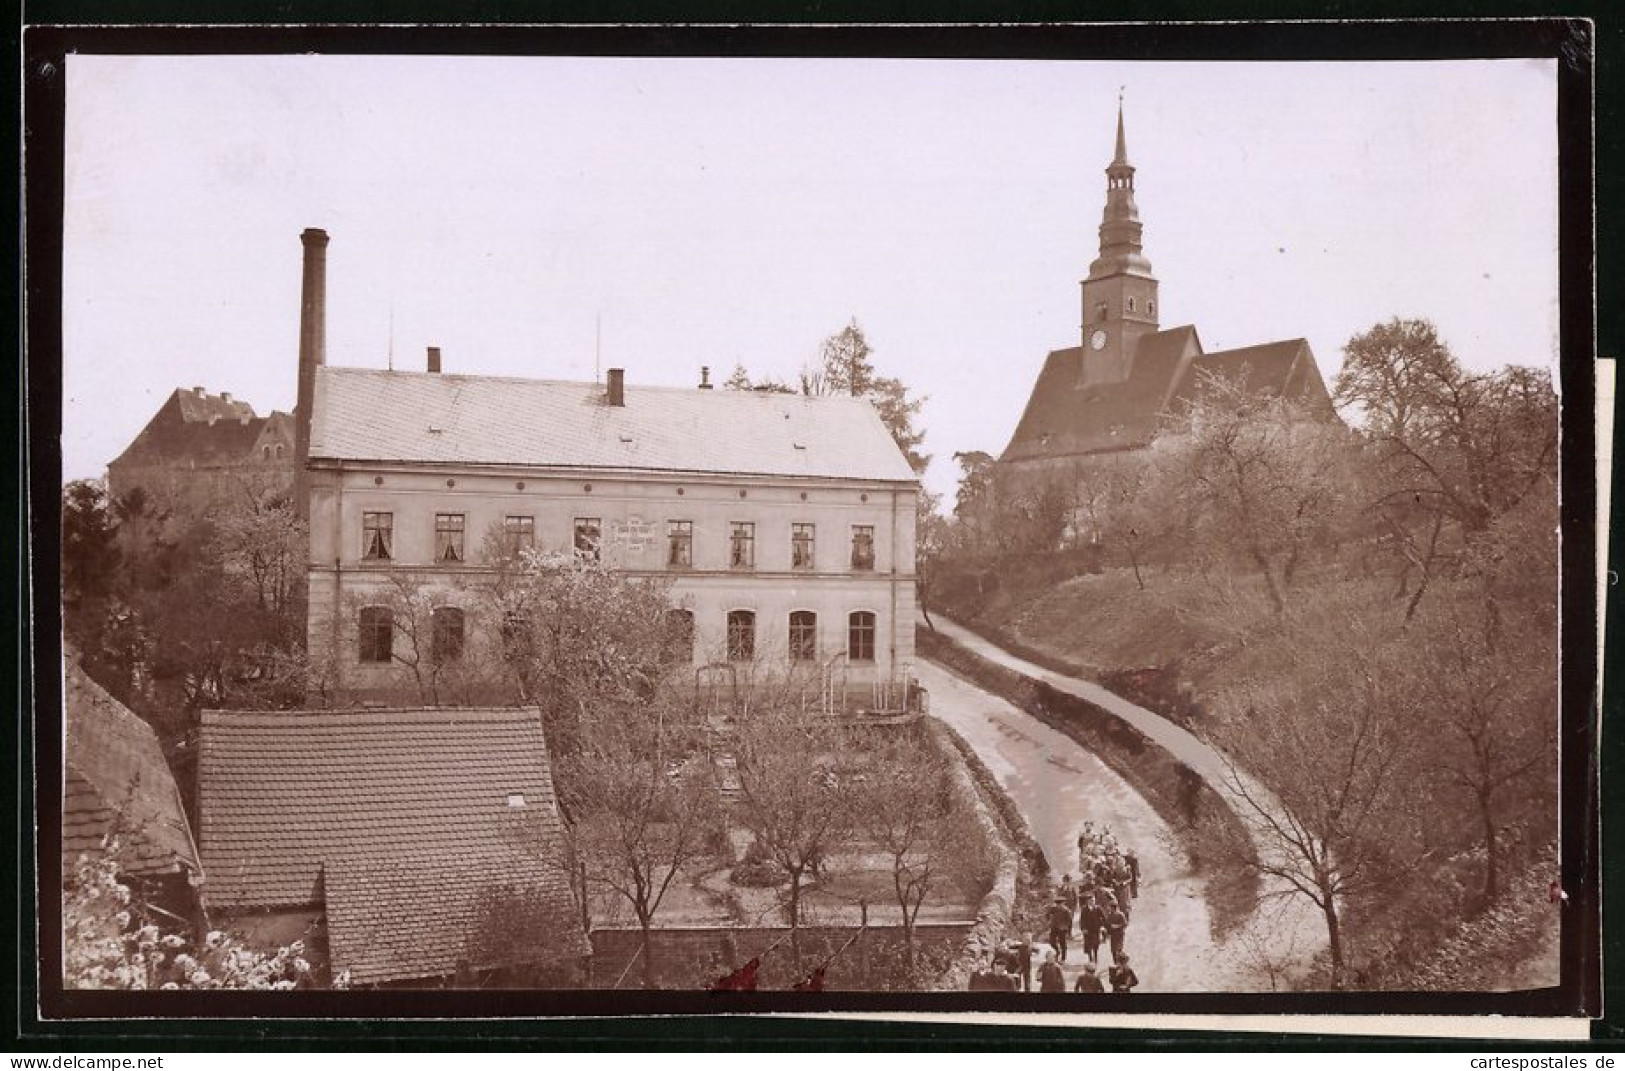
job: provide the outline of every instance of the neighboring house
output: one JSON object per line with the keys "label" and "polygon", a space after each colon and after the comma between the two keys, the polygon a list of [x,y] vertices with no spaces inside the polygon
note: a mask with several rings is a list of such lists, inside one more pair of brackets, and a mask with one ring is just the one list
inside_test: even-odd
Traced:
{"label": "neighboring house", "polygon": [[1119,109],[1115,157],[1106,170],[1108,188],[1098,254],[1082,284],[1082,344],[1048,354],[1023,415],[1000,460],[1003,470],[1022,478],[1078,473],[1080,466],[1110,464],[1110,455],[1140,450],[1189,405],[1207,377],[1302,403],[1309,412],[1331,416],[1329,394],[1308,343],[1301,338],[1205,354],[1194,326],[1160,328],[1158,282],[1142,249],[1142,227],[1134,197],[1134,167],[1128,163],[1122,113]]}
{"label": "neighboring house", "polygon": [[200,387],[175,390],[127,448],[108,466],[109,495],[122,498],[138,487],[166,507],[200,515],[216,504],[228,503],[248,490],[257,493],[289,489],[294,475],[294,421],[291,415],[276,411],[264,417],[257,416],[252,406],[225,393],[213,396]]}
{"label": "neighboring house", "polygon": [[116,837],[119,845],[117,859],[121,873],[141,890],[143,901],[169,915],[165,929],[193,923],[196,887],[202,879],[199,857],[180,794],[153,728],[86,676],[70,649],[65,666],[65,744],[61,857],[65,882],[71,883],[81,855],[99,856],[107,837]]}
{"label": "neighboring house", "polygon": [[447,984],[575,985],[590,949],[572,882],[540,714],[535,708],[487,709],[444,708],[355,712],[203,712],[199,777],[200,847],[210,874],[208,905],[213,922],[243,932],[252,944],[275,947],[303,939],[319,977],[346,974],[356,986],[417,986]]}
{"label": "neighboring house", "polygon": [[[408,577],[437,592],[436,648],[458,656],[499,633],[502,622],[485,620],[469,591],[493,571],[485,552],[488,536],[509,548],[588,555],[632,576],[669,578],[673,602],[692,638],[686,665],[816,669],[831,689],[861,697],[902,680],[914,658],[916,476],[870,402],[863,399],[628,385],[620,369],[610,369],[606,384],[441,373],[439,350],[430,350],[427,372],[327,367],[319,330],[303,330],[300,388],[312,398],[305,480],[310,531],[308,650],[339,692],[415,697],[397,660],[399,632],[387,599],[393,579]],[[320,321],[326,235],[306,231],[306,318]]]}

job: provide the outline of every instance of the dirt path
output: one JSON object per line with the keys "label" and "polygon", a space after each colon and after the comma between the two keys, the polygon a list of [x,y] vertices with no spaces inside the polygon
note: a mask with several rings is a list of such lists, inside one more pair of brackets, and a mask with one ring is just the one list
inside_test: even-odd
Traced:
{"label": "dirt path", "polygon": [[[1127,722],[1201,777],[1232,809],[1252,837],[1261,858],[1269,859],[1278,852],[1256,810],[1239,795],[1230,767],[1212,747],[1178,725],[1087,680],[1052,671],[1010,653],[993,642],[938,614],[931,619],[937,631],[986,659],[1082,699]],[[1325,947],[1325,930],[1316,908],[1300,895],[1274,896],[1268,910],[1258,913],[1252,933],[1234,937],[1217,957],[1204,952],[1206,989],[1269,988],[1254,968],[1266,961],[1289,977],[1303,972],[1314,955]],[[1245,772],[1238,773],[1247,796],[1271,809],[1274,797]],[[1284,893],[1284,881],[1266,882],[1266,891]],[[1052,734],[1083,754],[1090,754],[1062,734]],[[1030,725],[1042,724],[1017,711]]]}
{"label": "dirt path", "polygon": [[[1086,820],[1111,829],[1120,842],[1134,846],[1143,868],[1140,897],[1135,903],[1125,946],[1142,984],[1139,991],[1199,991],[1215,989],[1212,965],[1216,961],[1201,880],[1194,876],[1157,813],[1127,783],[1079,744],[1020,710],[933,663],[921,662],[914,668],[930,694],[932,714],[959,731],[1019,806],[1057,877],[1076,868],[1076,838]],[[1069,988],[1083,957],[1077,942],[1065,966]],[[1101,964],[1102,978],[1110,955],[1104,955]]]}

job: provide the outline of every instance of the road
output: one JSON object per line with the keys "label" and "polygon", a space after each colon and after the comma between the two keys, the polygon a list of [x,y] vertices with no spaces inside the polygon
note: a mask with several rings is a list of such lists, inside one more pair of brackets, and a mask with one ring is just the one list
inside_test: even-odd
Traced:
{"label": "road", "polygon": [[[1125,945],[1141,982],[1140,991],[1189,992],[1216,989],[1213,965],[1221,961],[1212,942],[1201,879],[1193,875],[1156,811],[1121,778],[1079,744],[1003,700],[980,689],[935,663],[919,662],[914,671],[930,694],[932,714],[957,730],[983,760],[1024,814],[1056,877],[1075,868],[1077,835],[1086,820],[1110,828],[1120,841],[1134,847],[1141,861],[1142,879]],[[1081,945],[1070,954],[1066,968],[1068,987],[1082,958]],[[1110,958],[1102,955],[1102,978]]]}
{"label": "road", "polygon": [[[1089,681],[1048,670],[1004,650],[991,641],[935,613],[931,619],[937,631],[988,660],[1090,702],[1134,727],[1196,773],[1230,806],[1249,833],[1261,858],[1280,859],[1280,846],[1270,838],[1255,808],[1237,792],[1237,776],[1249,799],[1259,801],[1266,810],[1278,807],[1270,793],[1244,772],[1233,772],[1218,752],[1182,727]],[[1314,954],[1325,947],[1325,932],[1317,910],[1303,896],[1286,894],[1285,882],[1274,878],[1264,885],[1265,892],[1279,894],[1257,915],[1253,933],[1235,937],[1222,949],[1214,950],[1204,919],[1199,934],[1189,927],[1189,915],[1176,912],[1173,921],[1186,923],[1177,930],[1179,946],[1188,948],[1204,983],[1195,987],[1208,990],[1268,988],[1255,968],[1266,961],[1290,974],[1300,974]],[[1072,756],[1080,753],[1109,775],[1094,756],[1073,741],[1006,703],[1026,733],[1046,742],[1017,766],[1019,778],[1047,785],[1060,769],[1051,769],[1052,757],[1072,767],[1084,765]],[[1025,799],[1018,799],[1053,865],[1055,859],[1039,828],[1065,820],[1035,815]],[[924,662],[935,680],[951,676],[933,664]],[[987,756],[978,740],[971,741],[981,755]],[[1201,879],[1186,877],[1192,888]],[[1183,987],[1162,984],[1164,991]],[[1003,703],[986,693],[979,693],[994,702]],[[1148,973],[1136,969],[1144,983]],[[932,691],[933,712],[938,700]],[[1033,802],[1042,809],[1042,798]]]}

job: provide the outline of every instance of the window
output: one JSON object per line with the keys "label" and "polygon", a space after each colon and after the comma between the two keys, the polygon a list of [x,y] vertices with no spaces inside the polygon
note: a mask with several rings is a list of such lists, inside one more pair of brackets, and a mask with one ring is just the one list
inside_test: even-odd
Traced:
{"label": "window", "polygon": [[576,518],[574,522],[574,537],[573,546],[577,557],[591,561],[598,561],[600,556],[601,519],[597,518]]}
{"label": "window", "polygon": [[729,563],[731,568],[749,569],[754,567],[754,532],[755,526],[753,522],[731,522]]}
{"label": "window", "polygon": [[1098,322],[1103,322],[1108,318],[1109,306],[1107,302],[1102,301],[1096,304],[1096,318]]}
{"label": "window", "polygon": [[275,454],[278,459],[284,458],[284,446],[278,443],[275,447]]}
{"label": "window", "polygon": [[1130,296],[1127,300],[1127,309],[1130,313],[1136,311],[1136,299]]}
{"label": "window", "polygon": [[392,660],[393,621],[392,610],[382,607],[367,607],[360,610],[359,630],[360,644],[360,661],[364,663],[386,663]]}
{"label": "window", "polygon": [[464,558],[464,540],[465,514],[437,513],[435,524],[436,528],[435,559],[440,562],[462,562]]}
{"label": "window", "polygon": [[506,554],[515,556],[524,550],[535,548],[535,523],[534,516],[526,515],[508,515],[503,520],[503,547]]}
{"label": "window", "polygon": [[389,512],[369,512],[363,512],[363,560],[392,560],[393,530],[393,514]]}
{"label": "window", "polygon": [[262,448],[262,455],[264,459],[270,459],[271,455],[271,445],[267,445]]}
{"label": "window", "polygon": [[853,525],[852,533],[851,567],[855,570],[873,570],[875,566],[874,529],[873,525]]}
{"label": "window", "polygon": [[811,611],[793,611],[789,617],[789,653],[791,661],[796,662],[815,661],[817,657],[817,615]]}
{"label": "window", "polygon": [[792,569],[813,569],[815,560],[815,525],[811,523],[793,523],[791,547]]}
{"label": "window", "polygon": [[460,661],[463,655],[465,628],[464,611],[455,607],[440,607],[433,610],[431,617],[432,625],[431,660],[436,664]]}
{"label": "window", "polygon": [[1147,314],[1150,316],[1155,316],[1156,311],[1155,302],[1151,300],[1148,300],[1147,305]]}
{"label": "window", "polygon": [[671,609],[666,612],[666,633],[663,647],[666,663],[692,663],[694,644],[694,620],[692,611],[681,609]]}
{"label": "window", "polygon": [[751,661],[754,657],[755,623],[755,615],[753,611],[745,610],[737,610],[728,612],[727,621],[727,656],[730,662]]}
{"label": "window", "polygon": [[848,656],[850,662],[873,662],[875,658],[875,613],[867,611],[855,611],[849,615]]}
{"label": "window", "polygon": [[668,542],[667,563],[668,567],[681,568],[688,568],[692,566],[692,548],[693,526],[692,521],[668,520]]}

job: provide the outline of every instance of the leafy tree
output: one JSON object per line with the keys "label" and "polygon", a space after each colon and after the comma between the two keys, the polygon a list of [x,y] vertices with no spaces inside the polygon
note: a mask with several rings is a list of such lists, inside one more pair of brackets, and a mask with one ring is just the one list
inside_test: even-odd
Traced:
{"label": "leafy tree", "polygon": [[924,473],[931,457],[918,451],[924,440],[924,431],[914,427],[926,398],[908,399],[906,388],[899,379],[878,375],[872,361],[872,349],[860,325],[853,319],[841,331],[825,340],[821,348],[819,368],[802,376],[803,392],[809,394],[846,394],[870,399],[916,474]]}
{"label": "leafy tree", "polygon": [[108,498],[105,484],[98,480],[79,480],[67,484],[63,490],[62,511],[62,538],[63,598],[66,607],[77,608],[112,598],[116,590],[121,562],[117,533],[118,523]]}

